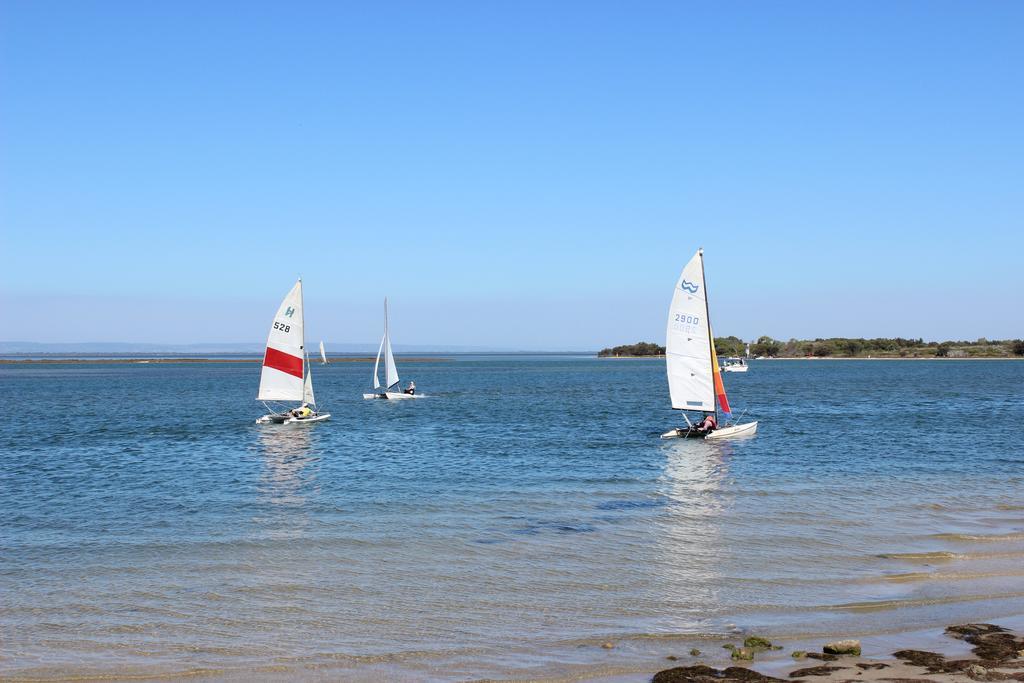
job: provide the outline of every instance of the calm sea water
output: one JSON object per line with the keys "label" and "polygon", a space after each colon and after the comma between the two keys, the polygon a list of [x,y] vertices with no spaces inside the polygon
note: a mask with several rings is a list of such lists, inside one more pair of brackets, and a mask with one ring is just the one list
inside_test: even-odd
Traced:
{"label": "calm sea water", "polygon": [[733,407],[762,422],[756,437],[735,442],[661,441],[657,435],[679,421],[669,410],[662,360],[464,358],[399,366],[429,398],[399,403],[361,400],[371,368],[363,362],[315,368],[316,393],[334,417],[327,423],[297,427],[255,426],[258,367],[255,363],[0,366],[0,555],[0,678],[194,674],[246,678],[316,677],[355,680],[412,680],[597,676],[656,670],[684,644],[716,642],[740,629],[793,638],[822,634],[865,634],[1024,613],[1024,447],[1024,363],[1009,361],[756,361],[747,375],[725,375]]}

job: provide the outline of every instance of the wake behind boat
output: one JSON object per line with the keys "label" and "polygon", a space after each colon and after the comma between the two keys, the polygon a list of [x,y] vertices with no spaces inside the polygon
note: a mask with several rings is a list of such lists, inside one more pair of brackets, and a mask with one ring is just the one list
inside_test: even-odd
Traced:
{"label": "wake behind boat", "polygon": [[[261,374],[258,398],[270,412],[256,420],[257,424],[287,424],[310,423],[326,420],[331,414],[318,412],[313,390],[310,361],[304,346],[304,319],[301,277],[280,305],[269,333]],[[301,406],[290,409],[280,405],[273,407],[267,403],[300,402]]]}
{"label": "wake behind boat", "polygon": [[[719,427],[719,407],[723,415],[732,417],[714,346],[704,275],[703,252],[700,248],[683,270],[676,284],[668,318],[666,337],[666,363],[672,408],[681,410],[687,425],[661,434],[662,438],[691,438],[720,439],[753,435],[757,428],[757,422],[738,424],[729,422]],[[701,412],[701,420],[694,425],[686,411]]]}
{"label": "wake behind boat", "polygon": [[[389,331],[388,303],[385,297],[385,324],[384,335],[381,342],[376,359],[373,372],[373,379],[374,393],[363,393],[363,399],[403,400],[407,399],[422,398],[422,395],[417,395],[414,381],[404,390],[399,389],[400,380],[391,345]],[[384,356],[385,366],[385,385],[381,384],[378,372],[382,355]]]}

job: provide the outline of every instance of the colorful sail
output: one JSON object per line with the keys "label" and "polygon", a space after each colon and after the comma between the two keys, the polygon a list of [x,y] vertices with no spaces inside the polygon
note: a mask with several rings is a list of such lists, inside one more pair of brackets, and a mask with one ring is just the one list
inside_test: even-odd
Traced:
{"label": "colorful sail", "polygon": [[727,415],[731,414],[731,411],[725,389],[721,371],[717,357],[717,353],[712,342],[711,349],[711,354],[714,389],[717,398],[718,404],[722,412]]}
{"label": "colorful sail", "polygon": [[304,356],[302,296],[302,284],[300,279],[284,299],[276,314],[269,333],[262,367],[260,384],[257,399],[267,401],[302,401],[304,394]]}

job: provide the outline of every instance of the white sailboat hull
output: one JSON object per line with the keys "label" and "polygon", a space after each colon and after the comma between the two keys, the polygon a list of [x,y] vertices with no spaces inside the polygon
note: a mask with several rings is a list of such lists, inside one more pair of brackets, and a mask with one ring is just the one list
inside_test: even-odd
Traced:
{"label": "white sailboat hull", "polygon": [[256,424],[304,424],[317,422],[327,420],[332,416],[328,413],[314,415],[306,418],[301,418],[293,416],[278,414],[269,414],[262,416],[256,420]]}
{"label": "white sailboat hull", "polygon": [[720,428],[715,430],[710,434],[704,438],[710,440],[724,439],[748,436],[754,435],[756,433],[758,421]]}
{"label": "white sailboat hull", "polygon": [[703,438],[694,431],[695,430],[681,429],[676,428],[664,433],[661,436],[662,439],[689,438]]}
{"label": "white sailboat hull", "polygon": [[754,422],[720,428],[715,430],[709,434],[702,435],[694,430],[680,429],[673,429],[661,435],[661,439],[684,438],[702,438],[706,440],[714,440],[736,438],[754,435],[756,433],[758,422]]}
{"label": "white sailboat hull", "polygon": [[387,391],[389,392],[369,393],[363,393],[363,399],[379,399],[394,400],[417,399],[425,397],[421,394],[406,394],[401,392],[397,392]]}
{"label": "white sailboat hull", "polygon": [[724,372],[747,372],[750,367],[745,365],[741,366],[737,365],[733,365],[731,366],[725,366],[720,369]]}

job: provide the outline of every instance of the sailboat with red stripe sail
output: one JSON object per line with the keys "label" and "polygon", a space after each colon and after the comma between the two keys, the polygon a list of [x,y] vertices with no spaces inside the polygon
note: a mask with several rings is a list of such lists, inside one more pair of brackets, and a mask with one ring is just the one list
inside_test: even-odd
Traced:
{"label": "sailboat with red stripe sail", "polygon": [[[704,273],[703,250],[699,249],[683,270],[676,284],[669,312],[666,335],[666,362],[672,407],[681,411],[688,426],[662,433],[662,438],[695,438],[718,439],[753,435],[757,428],[757,421],[740,424],[731,421],[731,412],[714,345]],[[688,411],[699,413],[702,419],[696,424],[691,422]],[[726,419],[725,425],[719,423],[720,412]]]}
{"label": "sailboat with red stripe sail", "polygon": [[[268,336],[257,400],[261,401],[270,412],[255,420],[259,424],[290,424],[318,422],[329,418],[331,414],[318,411],[312,383],[311,366],[304,344],[304,319],[302,283],[300,278],[281,303],[273,322]],[[300,403],[299,407],[289,409],[283,405],[292,402]]]}

